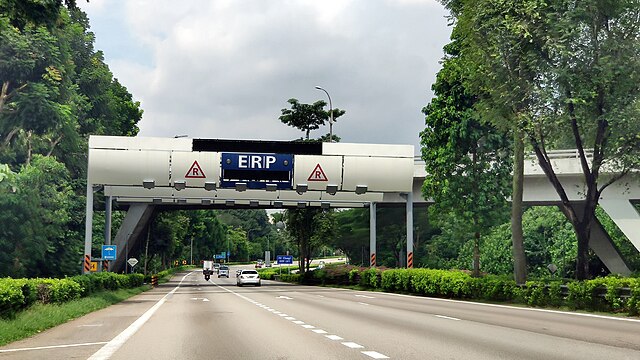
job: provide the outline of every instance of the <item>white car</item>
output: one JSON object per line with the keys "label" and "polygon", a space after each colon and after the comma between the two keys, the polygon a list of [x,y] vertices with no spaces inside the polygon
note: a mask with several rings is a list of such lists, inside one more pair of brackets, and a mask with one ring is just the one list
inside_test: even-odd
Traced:
{"label": "white car", "polygon": [[223,276],[229,278],[229,267],[225,265],[221,265],[218,271],[218,278],[223,277]]}
{"label": "white car", "polygon": [[244,270],[243,269],[237,277],[237,286],[241,287],[242,286],[246,284],[249,284],[257,286],[261,286],[261,280],[257,271],[255,270]]}

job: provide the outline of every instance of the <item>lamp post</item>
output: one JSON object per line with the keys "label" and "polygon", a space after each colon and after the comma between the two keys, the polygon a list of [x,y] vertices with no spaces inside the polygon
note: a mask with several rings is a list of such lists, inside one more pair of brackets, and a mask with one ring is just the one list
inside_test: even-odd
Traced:
{"label": "lamp post", "polygon": [[328,92],[323,88],[319,86],[315,86],[315,89],[320,90],[326,93],[327,97],[328,96],[330,108],[330,118],[329,122],[330,130],[330,135],[329,142],[332,142],[332,126],[334,121],[333,120],[333,114],[332,103],[331,98]]}

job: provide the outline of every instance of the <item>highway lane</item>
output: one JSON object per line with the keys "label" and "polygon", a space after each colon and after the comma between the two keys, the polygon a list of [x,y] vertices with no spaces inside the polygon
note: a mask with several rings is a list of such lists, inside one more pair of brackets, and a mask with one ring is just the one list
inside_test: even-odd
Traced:
{"label": "highway lane", "polygon": [[[233,267],[230,279],[213,278],[206,283],[200,272],[175,277],[172,282],[123,303],[89,315],[21,342],[0,349],[0,359],[30,359],[44,355],[49,359],[90,358],[133,359],[375,359],[379,358],[416,359],[640,359],[640,322],[535,310],[389,294],[304,286],[264,281],[262,287],[236,287]],[[81,346],[9,352],[4,350],[57,345],[61,344],[85,344]],[[156,310],[135,332],[127,331],[140,317],[155,306]]]}

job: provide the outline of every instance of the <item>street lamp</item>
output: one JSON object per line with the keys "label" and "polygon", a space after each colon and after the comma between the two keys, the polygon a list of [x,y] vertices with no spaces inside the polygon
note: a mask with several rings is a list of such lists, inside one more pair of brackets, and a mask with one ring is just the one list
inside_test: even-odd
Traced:
{"label": "street lamp", "polygon": [[331,98],[328,92],[323,88],[319,86],[315,86],[315,89],[320,90],[325,92],[328,97],[329,101],[330,109],[330,118],[329,122],[330,130],[330,135],[329,142],[332,142],[332,126],[334,121],[333,120],[333,114],[332,103]]}

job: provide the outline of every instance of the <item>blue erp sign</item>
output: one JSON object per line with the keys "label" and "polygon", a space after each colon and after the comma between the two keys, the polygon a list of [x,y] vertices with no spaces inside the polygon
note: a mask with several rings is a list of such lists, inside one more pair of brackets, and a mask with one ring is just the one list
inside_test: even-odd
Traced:
{"label": "blue erp sign", "polygon": [[102,245],[102,259],[105,260],[116,260],[117,249],[117,245]]}
{"label": "blue erp sign", "polygon": [[250,153],[222,153],[221,176],[221,187],[226,188],[233,188],[239,183],[246,183],[246,188],[253,189],[264,189],[274,185],[278,189],[292,189],[293,159],[293,154],[272,154]]}
{"label": "blue erp sign", "polygon": [[276,258],[278,264],[293,264],[293,256],[291,255],[277,255]]}

